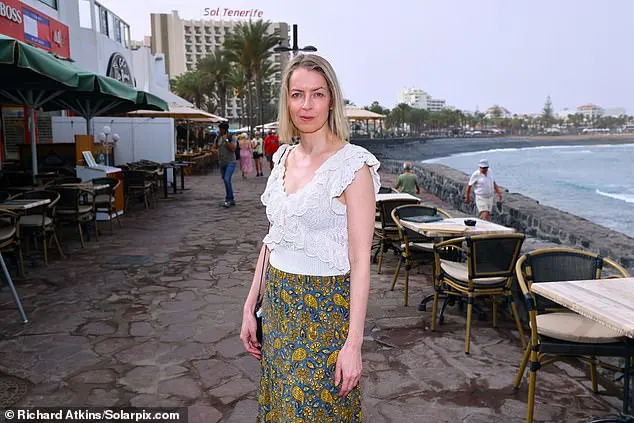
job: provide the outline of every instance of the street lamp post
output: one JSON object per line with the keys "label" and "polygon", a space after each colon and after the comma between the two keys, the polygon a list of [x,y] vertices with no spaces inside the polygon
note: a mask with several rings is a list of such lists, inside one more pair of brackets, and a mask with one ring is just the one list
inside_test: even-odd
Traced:
{"label": "street lamp post", "polygon": [[[98,138],[104,147],[106,155],[105,159],[106,161],[105,165],[108,166],[110,165],[109,158],[109,150],[114,147],[114,145],[118,142],[120,138],[117,133],[112,133],[110,126],[105,125],[103,131],[99,134]],[[114,163],[114,156],[113,161]]]}
{"label": "street lamp post", "polygon": [[300,48],[298,46],[298,38],[297,33],[298,25],[293,23],[293,47],[281,46],[281,45],[274,48],[274,52],[292,52],[294,57],[298,52],[316,52],[317,48],[313,46],[307,46]]}

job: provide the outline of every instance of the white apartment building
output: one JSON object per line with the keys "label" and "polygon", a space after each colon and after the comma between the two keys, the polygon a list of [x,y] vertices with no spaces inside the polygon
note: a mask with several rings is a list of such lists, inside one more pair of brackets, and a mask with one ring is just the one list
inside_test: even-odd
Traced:
{"label": "white apartment building", "polygon": [[438,112],[446,108],[446,101],[439,99],[433,99],[432,96],[422,89],[412,88],[405,88],[398,93],[397,98],[398,104],[403,103],[415,108],[424,109],[433,112]]}
{"label": "white apartment building", "polygon": [[608,117],[618,117],[626,115],[626,109],[622,107],[611,107],[607,108],[604,108],[602,117],[603,116]]}
{"label": "white apartment building", "polygon": [[602,116],[604,113],[604,109],[599,106],[592,104],[588,104],[577,107],[576,112],[577,113],[581,114],[585,117],[590,118],[594,118]]}
{"label": "white apartment building", "polygon": [[[222,46],[227,35],[231,33],[235,25],[245,20],[200,19],[194,20],[181,19],[178,14],[176,10],[168,14],[160,13],[151,13],[151,45],[152,53],[164,53],[166,68],[169,78],[173,78],[186,72],[195,70],[197,62],[216,49]],[[289,24],[281,22],[271,24],[270,31],[279,37],[283,46],[289,46]],[[275,75],[274,83],[281,83],[282,72],[288,60],[289,53],[274,53],[272,58],[278,69]],[[235,97],[230,97],[227,102],[227,118],[236,120],[241,114],[241,108],[240,101]]]}

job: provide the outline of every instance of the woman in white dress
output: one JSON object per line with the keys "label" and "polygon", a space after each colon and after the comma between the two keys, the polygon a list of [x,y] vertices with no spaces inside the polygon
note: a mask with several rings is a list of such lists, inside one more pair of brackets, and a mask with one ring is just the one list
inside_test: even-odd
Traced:
{"label": "woman in white dress", "polygon": [[[261,199],[270,224],[257,264],[250,291],[245,302],[241,338],[246,350],[254,357],[261,360],[262,372],[258,397],[259,405],[258,422],[361,422],[361,393],[359,384],[362,368],[361,350],[370,279],[370,255],[375,215],[375,196],[380,186],[377,159],[364,148],[348,143],[349,131],[340,88],[331,65],[322,57],[315,55],[301,55],[294,58],[287,67],[281,88],[278,119],[280,139],[285,142],[274,155],[274,166]],[[257,302],[263,267],[266,271],[262,287],[263,297],[263,345],[257,341],[254,311]],[[297,145],[288,145],[294,135],[301,139]]]}

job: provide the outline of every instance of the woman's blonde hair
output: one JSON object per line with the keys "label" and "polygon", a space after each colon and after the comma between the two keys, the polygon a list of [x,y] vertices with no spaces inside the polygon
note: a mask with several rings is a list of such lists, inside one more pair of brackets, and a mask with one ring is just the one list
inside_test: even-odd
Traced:
{"label": "woman's blonde hair", "polygon": [[337,137],[344,141],[349,141],[349,127],[345,112],[343,97],[336,75],[332,67],[328,61],[322,57],[314,54],[300,54],[294,58],[288,63],[283,76],[279,102],[278,119],[279,130],[278,130],[280,142],[290,142],[293,136],[299,136],[300,134],[292,121],[289,110],[290,79],[294,71],[300,68],[315,71],[321,74],[326,80],[331,99],[331,108],[328,119],[328,125],[332,133]]}

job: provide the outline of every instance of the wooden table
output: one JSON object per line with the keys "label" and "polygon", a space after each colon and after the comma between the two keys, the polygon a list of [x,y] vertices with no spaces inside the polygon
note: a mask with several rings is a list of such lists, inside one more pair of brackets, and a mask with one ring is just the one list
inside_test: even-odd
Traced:
{"label": "wooden table", "polygon": [[75,188],[87,190],[95,192],[95,191],[99,191],[111,187],[107,184],[93,184],[89,182],[85,182],[81,183],[67,183],[55,185],[59,187],[70,188]]}
{"label": "wooden table", "polygon": [[443,237],[452,236],[456,237],[470,235],[495,234],[501,234],[514,233],[515,229],[507,227],[487,221],[475,218],[470,219],[476,221],[476,226],[468,226],[464,224],[465,220],[471,218],[448,218],[437,222],[421,223],[413,222],[401,219],[400,221],[402,226],[431,238],[436,237]]}
{"label": "wooden table", "polygon": [[376,202],[378,202],[390,200],[399,200],[403,199],[406,200],[412,199],[420,201],[420,199],[419,198],[407,193],[384,193],[380,194],[376,194]]}
{"label": "wooden table", "polygon": [[12,200],[7,200],[0,203],[0,208],[12,211],[25,211],[32,208],[37,207],[51,203],[50,199],[14,199]]}
{"label": "wooden table", "polygon": [[[634,278],[628,278],[570,281],[534,283],[530,286],[532,291],[586,317],[607,327],[628,338],[634,338]],[[634,380],[630,379],[630,388],[625,390],[622,413],[619,422],[634,422],[634,417],[630,414],[634,408],[634,397],[633,390]],[[617,421],[610,419],[594,420],[594,422],[611,421]],[[629,413],[628,410],[628,399],[629,395]]]}
{"label": "wooden table", "polygon": [[608,279],[536,283],[531,285],[531,291],[558,303],[592,320],[602,324],[627,337],[634,338],[634,278],[621,278],[617,279]]}

